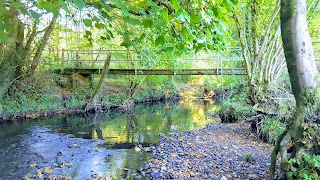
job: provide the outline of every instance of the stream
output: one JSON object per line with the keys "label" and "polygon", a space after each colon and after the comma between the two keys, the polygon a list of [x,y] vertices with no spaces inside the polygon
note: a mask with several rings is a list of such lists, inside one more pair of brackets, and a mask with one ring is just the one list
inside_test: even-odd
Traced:
{"label": "stream", "polygon": [[204,127],[207,123],[217,122],[218,120],[209,116],[209,114],[219,111],[219,107],[211,101],[181,101],[175,102],[161,102],[146,104],[141,104],[134,106],[130,112],[123,112],[117,109],[101,114],[92,114],[79,116],[46,118],[40,120],[5,123],[0,124],[0,179],[23,179],[52,178],[69,179],[73,178],[78,179],[86,179],[103,177],[117,179],[124,179],[137,176],[137,170],[147,161],[151,158],[153,145],[156,145],[159,141],[159,134],[166,135],[175,132],[183,132]]}

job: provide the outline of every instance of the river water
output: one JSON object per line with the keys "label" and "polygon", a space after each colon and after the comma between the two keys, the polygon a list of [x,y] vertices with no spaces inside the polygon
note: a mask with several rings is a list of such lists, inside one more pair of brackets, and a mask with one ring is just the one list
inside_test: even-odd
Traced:
{"label": "river water", "polygon": [[219,107],[212,102],[208,101],[181,101],[177,102],[161,102],[157,103],[136,105],[130,112],[123,112],[120,110],[112,110],[104,114],[53,118],[49,118],[40,120],[11,123],[0,123],[0,179],[20,179],[24,178],[29,179],[46,178],[67,178],[84,179],[102,177],[117,179],[129,178],[137,175],[137,171],[144,163],[150,159],[152,154],[147,147],[155,145],[159,142],[159,133],[164,135],[177,131],[181,132],[204,127],[208,122],[217,122],[217,119],[210,118],[209,114],[219,111]]}

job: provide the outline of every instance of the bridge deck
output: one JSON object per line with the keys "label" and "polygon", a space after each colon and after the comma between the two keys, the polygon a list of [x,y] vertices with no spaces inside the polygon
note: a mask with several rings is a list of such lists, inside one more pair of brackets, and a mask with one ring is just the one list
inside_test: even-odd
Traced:
{"label": "bridge deck", "polygon": [[[109,74],[120,75],[245,75],[246,73],[245,69],[241,68],[236,68],[234,69],[180,69],[172,70],[150,69],[109,69]],[[83,75],[99,74],[103,71],[101,69],[95,68],[85,69],[87,68],[67,68],[63,69],[59,69],[55,71],[56,73],[63,74],[68,74],[77,73]]]}

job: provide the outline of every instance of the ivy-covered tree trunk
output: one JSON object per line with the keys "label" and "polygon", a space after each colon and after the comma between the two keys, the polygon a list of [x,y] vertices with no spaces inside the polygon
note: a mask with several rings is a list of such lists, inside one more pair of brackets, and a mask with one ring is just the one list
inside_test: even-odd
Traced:
{"label": "ivy-covered tree trunk", "polygon": [[22,51],[20,51],[22,44],[24,36],[24,29],[23,24],[20,20],[18,16],[12,13],[16,11],[16,9],[12,8],[14,9],[9,9],[8,12],[9,13],[13,14],[12,18],[8,19],[6,22],[7,24],[12,26],[13,27],[11,31],[7,33],[8,35],[8,39],[7,43],[1,43],[0,46],[1,55],[0,60],[0,70],[1,74],[0,83],[0,100],[7,92],[7,91],[11,84],[13,84],[15,80],[15,78],[19,77],[21,72],[20,70],[22,65],[21,63]]}
{"label": "ivy-covered tree trunk", "polygon": [[[308,32],[308,26],[306,18],[307,9],[306,6],[306,0],[281,0],[281,9],[280,13],[281,17],[281,31],[287,66],[290,78],[292,89],[296,102],[296,111],[291,125],[279,138],[276,144],[273,152],[271,158],[270,175],[270,179],[273,179],[273,175],[275,170],[275,163],[278,152],[281,152],[281,169],[286,173],[290,170],[288,162],[289,158],[296,158],[302,162],[303,161],[302,156],[307,152],[303,144],[299,141],[303,136],[305,116],[306,111],[315,103],[317,103],[317,98],[319,98],[319,73],[316,66],[312,45],[312,41]],[[289,143],[294,143],[290,148],[291,156],[287,157]]]}

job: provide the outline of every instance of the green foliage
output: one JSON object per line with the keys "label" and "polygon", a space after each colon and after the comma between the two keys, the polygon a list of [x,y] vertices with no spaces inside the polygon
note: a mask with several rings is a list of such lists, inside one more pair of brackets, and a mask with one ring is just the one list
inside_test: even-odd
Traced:
{"label": "green foliage", "polygon": [[285,125],[282,123],[277,119],[272,117],[267,116],[262,120],[262,124],[261,131],[262,135],[267,138],[269,142],[274,143],[275,143],[278,138],[280,134],[282,134],[285,129]]}
{"label": "green foliage", "polygon": [[245,90],[239,88],[239,90],[234,90],[229,98],[223,101],[222,100],[221,107],[219,113],[222,122],[236,122],[245,120],[246,117],[250,116],[251,113],[252,115],[253,110],[252,106],[247,102],[247,96],[246,91],[243,91]]}
{"label": "green foliage", "polygon": [[162,98],[170,97],[175,95],[177,94],[174,82],[169,76],[147,76],[141,90],[136,93],[133,98],[136,100],[140,101],[141,100],[151,99],[156,100]]}
{"label": "green foliage", "polygon": [[54,69],[59,69],[64,67],[65,65],[60,57],[53,54],[49,54],[44,56],[43,56],[41,64],[38,67],[38,69],[41,71],[50,71]]}
{"label": "green foliage", "polygon": [[112,96],[105,96],[104,101],[105,104],[121,104],[125,99],[126,101],[127,97],[125,93],[124,92],[120,92]]}
{"label": "green foliage", "polygon": [[[100,29],[109,29],[109,27],[118,27],[113,30],[122,36],[122,40],[121,45],[127,48],[132,47],[142,47],[148,45],[154,45],[159,46],[160,50],[171,51],[176,54],[181,54],[191,50],[212,49],[216,49],[223,45],[228,36],[225,24],[226,20],[222,14],[230,10],[237,1],[227,1],[211,2],[207,4],[203,4],[203,2],[193,1],[179,3],[176,1],[156,3],[153,1],[132,1],[134,0],[124,1],[114,0],[107,3],[103,2],[92,2],[91,6],[96,9],[99,15],[96,22],[105,22]],[[88,17],[84,24],[89,27],[95,26]]]}
{"label": "green foliage", "polygon": [[291,165],[289,176],[289,179],[299,179],[310,180],[319,179],[320,165],[320,155],[312,155],[304,154],[303,157],[303,162],[295,158],[289,160],[289,164]]}
{"label": "green foliage", "polygon": [[27,96],[23,95],[19,98],[18,98],[14,101],[7,99],[1,101],[1,105],[3,106],[3,113],[7,115],[16,114],[14,113],[21,112],[37,112],[55,110],[60,108],[62,104],[56,96],[48,95],[39,95]]}
{"label": "green foliage", "polygon": [[250,162],[251,161],[255,158],[255,154],[254,154],[251,152],[245,152],[243,156],[244,161]]}
{"label": "green foliage", "polygon": [[78,108],[84,106],[86,102],[85,101],[74,96],[73,95],[70,99],[65,102],[66,108]]}

